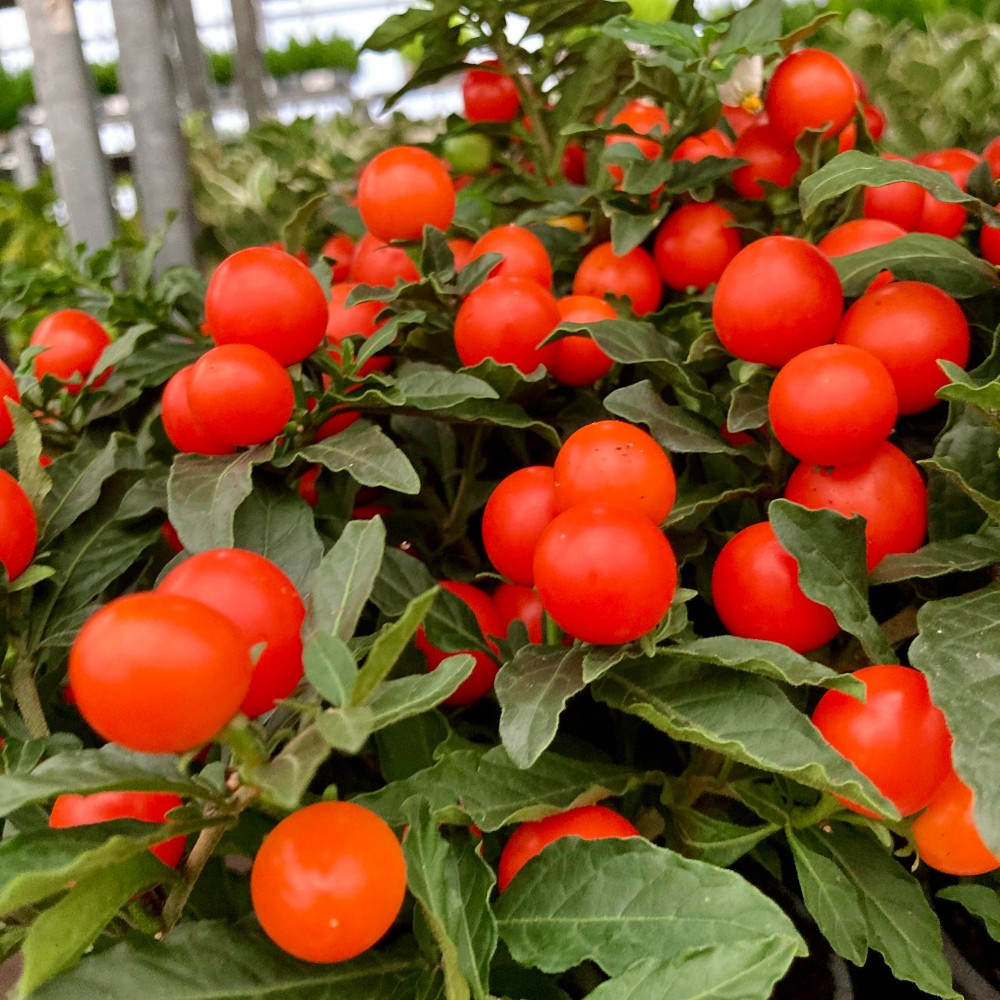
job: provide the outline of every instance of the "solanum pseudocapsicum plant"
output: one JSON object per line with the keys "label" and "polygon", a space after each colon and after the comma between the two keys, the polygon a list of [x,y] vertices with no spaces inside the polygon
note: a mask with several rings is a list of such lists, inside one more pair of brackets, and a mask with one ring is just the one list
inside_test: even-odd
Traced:
{"label": "solanum pseudocapsicum plant", "polygon": [[[476,70],[475,108],[446,122],[432,153],[478,135],[480,175],[456,179],[454,216],[437,161],[402,151],[391,159],[431,165],[436,217],[422,220],[420,200],[374,213],[363,182],[358,215],[337,204],[336,288],[325,316],[318,297],[333,275],[271,248],[245,249],[203,283],[184,269],[150,278],[152,252],[125,247],[0,274],[7,318],[77,307],[94,314],[114,342],[67,386],[28,349],[3,389],[11,416],[0,505],[30,502],[38,520],[0,518],[6,585],[0,905],[3,954],[23,953],[22,993],[45,997],[164,995],[509,998],[709,995],[738,980],[741,996],[767,998],[805,948],[797,897],[836,953],[860,966],[877,950],[895,975],[938,997],[955,997],[929,888],[987,914],[996,906],[994,876],[963,884],[913,865],[912,844],[941,872],[984,873],[1000,849],[994,726],[1000,711],[1000,373],[998,288],[988,234],[1000,196],[985,164],[956,179],[930,167],[879,158],[845,69],[782,36],[780,2],[758,0],[728,20],[696,27],[685,3],[670,21],[640,22],[620,3],[433,2],[392,17],[368,42],[377,51],[421,38],[423,54],[406,91],[462,71],[486,49],[495,62]],[[911,197],[913,233],[838,231],[842,223],[876,210],[864,189]],[[779,65],[820,75],[819,104],[788,108],[766,83]],[[931,231],[943,205],[963,212],[958,238]],[[365,874],[345,910],[337,863]],[[188,838],[176,869],[147,848]],[[292,251],[310,204],[276,238]],[[400,217],[421,238],[388,246]],[[882,723],[896,696],[907,706],[891,733]],[[836,229],[842,257],[813,246]],[[942,778],[915,789],[906,767]],[[864,720],[845,740],[838,711]],[[836,135],[854,119],[856,151]],[[887,337],[869,314],[896,316]]]}

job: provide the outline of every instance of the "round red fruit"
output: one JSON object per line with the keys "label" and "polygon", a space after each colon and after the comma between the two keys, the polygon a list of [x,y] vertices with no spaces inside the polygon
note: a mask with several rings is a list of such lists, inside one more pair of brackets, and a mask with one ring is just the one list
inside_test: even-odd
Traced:
{"label": "round red fruit", "polygon": [[288,372],[267,352],[247,344],[229,344],[211,349],[193,365],[187,394],[191,415],[211,439],[233,445],[253,445],[270,441],[282,431],[291,416],[294,406],[294,391]]}
{"label": "round red fruit", "polygon": [[[40,381],[47,374],[67,383],[67,391],[74,394],[79,392],[105,349],[112,341],[99,321],[87,313],[77,309],[64,309],[50,314],[36,326],[29,341],[29,346],[40,346],[45,349],[33,359],[33,372]],[[94,384],[99,385],[107,378],[110,372],[105,372]]]}
{"label": "round red fruit", "polygon": [[735,217],[719,205],[710,202],[685,205],[672,212],[659,227],[654,244],[654,257],[659,274],[666,285],[678,291],[694,288],[699,292],[718,281],[726,267],[741,249],[740,232],[734,227]]}
{"label": "round red fruit", "polygon": [[490,273],[489,277],[508,276],[534,280],[547,290],[551,290],[553,278],[551,261],[543,243],[529,230],[517,225],[505,225],[488,230],[473,246],[470,259],[475,259],[487,253],[499,253],[503,258]]}
{"label": "round red fruit", "polygon": [[795,356],[782,367],[772,384],[768,405],[771,428],[783,447],[801,461],[824,466],[834,466],[865,459],[888,437],[896,421],[897,403],[893,382],[884,365],[868,352],[841,344],[830,344],[810,349]]}
{"label": "round red fruit", "polygon": [[470,122],[509,122],[516,118],[520,110],[520,98],[515,81],[496,69],[500,65],[495,61],[487,61],[478,68],[469,68],[463,76],[462,89],[465,117]]}
{"label": "round red fruit", "polygon": [[[479,700],[491,690],[499,667],[494,657],[478,649],[458,651],[471,655],[476,660],[472,672],[442,704],[453,706],[465,706]],[[481,633],[491,649],[495,647],[490,637],[503,635],[503,629],[497,611],[488,595],[471,584],[452,581],[440,581],[440,586],[462,600],[473,612]],[[427,670],[433,671],[446,659],[457,653],[440,650],[428,641],[423,625],[417,631],[414,644],[425,655]]]}
{"label": "round red fruit", "polygon": [[[123,792],[102,792],[86,795],[69,794],[60,796],[55,800],[49,819],[49,826],[54,829],[68,828],[104,822],[116,819],[135,819],[150,823],[164,823],[168,812],[183,805],[183,800],[173,793],[127,791]],[[151,852],[165,864],[176,868],[184,852],[187,838],[178,836],[164,841],[150,848]]]}
{"label": "round red fruit", "polygon": [[640,246],[621,256],[615,255],[611,243],[607,242],[594,247],[582,260],[574,277],[573,295],[588,295],[603,299],[606,294],[627,298],[631,301],[633,311],[638,317],[655,311],[661,303],[663,290],[659,274],[652,256]]}
{"label": "round red fruit", "polygon": [[769,523],[761,522],[749,526],[732,537],[721,550],[713,568],[711,588],[715,609],[726,629],[733,635],[782,643],[799,652],[807,652],[825,644],[840,631],[831,610],[807,598],[798,584],[798,567],[794,558],[782,547]]}
{"label": "round red fruit", "polygon": [[274,708],[276,701],[290,695],[303,675],[303,648],[300,631],[305,614],[304,604],[293,583],[277,565],[257,553],[234,548],[203,551],[180,563],[165,576],[157,588],[157,592],[192,598],[216,610],[230,620],[242,633],[248,649],[264,644],[255,665],[249,688],[240,705],[240,710],[249,717],[254,718]]}
{"label": "round red fruit", "polygon": [[114,599],[91,616],[76,637],[69,654],[69,680],[82,716],[99,735],[128,749],[150,753],[184,753],[209,740],[234,717],[250,685],[253,668],[244,636],[228,618],[202,603],[187,597],[156,593],[137,593]]}
{"label": "round red fruit", "polygon": [[526,863],[539,854],[549,844],[563,837],[574,836],[586,840],[637,837],[641,835],[634,825],[618,813],[602,805],[596,804],[573,808],[539,820],[522,823],[515,830],[503,848],[498,867],[498,888],[502,892]]}
{"label": "round red fruit", "polygon": [[494,489],[483,511],[482,534],[487,556],[499,572],[515,583],[530,586],[533,582],[533,561],[535,548],[540,535],[557,514],[553,468],[545,466],[531,466],[519,470],[506,477]]}
{"label": "round red fruit", "polygon": [[543,641],[543,619],[544,609],[536,591],[530,587],[503,583],[493,592],[492,599],[497,612],[502,632],[505,636],[514,620],[519,620],[525,625],[530,643],[540,645]]}
{"label": "round red fruit", "polygon": [[311,354],[321,343],[327,319],[327,305],[322,286],[302,262],[282,250],[266,247],[255,247],[238,251],[224,260],[212,275],[208,285],[205,304],[207,330],[218,345],[239,344],[251,345],[268,353],[283,367],[297,363]]}
{"label": "round red fruit", "polygon": [[972,790],[952,771],[940,786],[925,809],[913,823],[913,836],[921,860],[938,871],[957,876],[974,876],[988,873],[1000,867],[1000,859],[984,843],[977,827],[973,811],[974,797]]}
{"label": "round red fruit", "polygon": [[[875,785],[905,817],[925,807],[951,770],[951,738],[943,713],[932,704],[926,680],[921,672],[906,666],[876,665],[856,670],[853,675],[865,685],[866,696],[863,702],[840,691],[830,690],[823,695],[812,714],[812,720],[825,739]],[[841,799],[848,808],[870,816],[869,811]]]}
{"label": "round red fruit", "polygon": [[765,108],[772,126],[788,140],[794,142],[807,130],[825,128],[824,137],[829,138],[841,131],[853,116],[860,95],[853,74],[839,58],[825,51],[805,48],[792,53],[780,62],[772,77],[766,93]]}
{"label": "round red fruit", "polygon": [[18,481],[6,471],[0,469],[0,563],[6,571],[8,580],[13,581],[30,565],[37,543],[37,520],[30,500]]}
{"label": "round red fruit", "polygon": [[329,963],[351,959],[371,948],[390,928],[402,907],[406,885],[406,866],[402,850],[391,828],[378,815],[354,803],[321,801],[305,807],[285,818],[266,836],[254,860],[250,883],[253,908],[263,930],[281,949],[305,961]]}
{"label": "round red fruit", "polygon": [[410,146],[400,146],[385,150],[373,158],[362,171],[358,189],[358,206],[362,219],[370,233],[380,240],[419,240],[426,224],[444,231],[450,224],[455,210],[456,196],[448,171],[435,156],[425,150]]}
{"label": "round red fruit", "polygon": [[656,627],[668,610],[677,585],[677,568],[674,554],[665,537],[647,517],[631,509],[599,504],[578,504],[556,517],[540,536],[534,559],[534,580],[544,608],[562,629],[578,639],[598,644],[615,644],[633,641]]}
{"label": "round red fruit", "polygon": [[787,499],[812,509],[829,508],[848,516],[857,514],[866,518],[867,569],[872,570],[887,554],[915,552],[923,543],[927,533],[927,490],[918,468],[900,449],[884,441],[870,455],[858,462],[826,468],[804,463],[795,468],[784,491]]}
{"label": "round red fruit", "polygon": [[791,144],[767,123],[749,125],[738,138],[733,151],[733,157],[747,160],[749,164],[735,168],[732,179],[734,188],[744,198],[758,200],[765,198],[767,192],[759,182],[766,181],[781,188],[789,187],[801,165],[801,157]]}
{"label": "round red fruit", "polygon": [[578,504],[606,504],[628,508],[647,518],[654,524],[660,524],[672,508],[676,495],[676,481],[670,461],[663,449],[651,435],[634,425],[619,420],[606,420],[588,424],[571,434],[558,453],[554,465],[554,489],[557,508],[563,512]]}
{"label": "round red fruit", "polygon": [[712,307],[712,316],[719,339],[730,352],[741,359],[779,367],[801,352],[830,342],[834,336],[843,311],[843,294],[837,272],[827,258],[815,247],[802,239],[786,236],[770,236],[751,243],[735,256],[719,279]]}
{"label": "round red fruit", "polygon": [[553,346],[538,347],[559,323],[559,311],[553,295],[535,281],[526,278],[501,276],[486,281],[467,296],[458,311],[455,323],[455,346],[463,366],[474,366],[489,358],[499,363],[512,364],[524,374],[532,373],[539,365],[548,365],[554,353]]}
{"label": "round red fruit", "polygon": [[392,246],[367,232],[358,242],[351,263],[350,280],[357,283],[378,286],[392,287],[399,281],[409,283],[419,280],[419,275],[415,264],[401,247]]}
{"label": "round red fruit", "polygon": [[[553,378],[561,384],[577,387],[591,385],[606,375],[613,365],[613,361],[590,336],[566,336],[554,343],[554,355],[549,366]],[[586,295],[569,295],[556,301],[562,323],[590,324],[618,317],[614,309],[607,301]]]}
{"label": "round red fruit", "polygon": [[206,455],[219,455],[233,453],[236,445],[214,439],[192,415],[188,395],[190,381],[194,368],[193,363],[179,370],[164,385],[161,401],[161,418],[167,437],[178,451]]}
{"label": "round red fruit", "polygon": [[900,414],[914,414],[937,404],[936,391],[948,382],[948,377],[938,365],[938,360],[946,360],[964,368],[970,351],[969,327],[961,308],[955,300],[935,286],[923,282],[900,281],[866,293],[846,311],[836,335],[837,342],[857,347],[876,356],[887,369],[895,386]]}

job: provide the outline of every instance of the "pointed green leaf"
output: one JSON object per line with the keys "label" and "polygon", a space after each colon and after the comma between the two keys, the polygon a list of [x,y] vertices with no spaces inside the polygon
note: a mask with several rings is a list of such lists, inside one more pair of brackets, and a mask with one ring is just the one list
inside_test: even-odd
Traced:
{"label": "pointed green leaf", "polygon": [[811,510],[786,500],[774,500],[769,506],[769,519],[779,542],[792,556],[799,566],[799,586],[807,597],[830,608],[841,627],[858,638],[873,663],[890,664],[898,662],[896,655],[870,611],[867,592],[866,547],[863,518],[857,517],[847,518],[835,511],[826,509]]}
{"label": "pointed green leaf", "polygon": [[570,697],[584,689],[583,661],[586,654],[583,647],[542,647],[530,645],[521,648],[512,660],[502,666],[493,685],[502,710],[499,728],[501,740],[511,759],[520,767],[529,768],[548,747],[557,733],[560,714]]}
{"label": "pointed green leaf", "polygon": [[365,420],[359,420],[338,434],[300,450],[299,457],[313,463],[318,463],[335,472],[346,471],[358,482],[366,486],[387,488],[405,494],[416,494],[420,488],[419,478],[408,458],[379,427]]}
{"label": "pointed green leaf", "polygon": [[17,454],[19,483],[31,501],[37,515],[43,512],[46,498],[52,487],[51,477],[39,463],[39,458],[42,452],[42,442],[41,431],[38,423],[27,410],[8,397],[3,397],[13,423],[15,448]]}
{"label": "pointed green leaf", "polygon": [[496,922],[488,902],[496,880],[495,874],[478,853],[469,837],[449,842],[442,837],[432,819],[430,807],[426,800],[408,802],[407,816],[409,828],[403,843],[407,867],[407,883],[427,921],[441,954],[448,998],[469,998],[488,1000],[490,964],[498,942]]}
{"label": "pointed green leaf", "polygon": [[363,706],[350,706],[343,709],[336,708],[325,711],[316,720],[316,730],[330,747],[345,754],[352,755],[359,753],[373,732],[373,715],[370,707]]}
{"label": "pointed green leaf", "polygon": [[119,910],[135,895],[159,883],[172,872],[147,850],[114,865],[93,873],[79,880],[66,896],[43,913],[30,928],[22,946],[23,972],[18,983],[19,995],[25,996],[74,964],[93,943]]}
{"label": "pointed green leaf", "polygon": [[668,666],[658,657],[645,662],[625,664],[614,669],[592,688],[593,696],[617,709],[637,715],[672,737],[714,750],[736,761],[789,777],[805,785],[840,795],[895,815],[894,807],[858,771],[835,751],[803,713],[796,709],[776,684],[762,677],[697,662],[676,662]]}
{"label": "pointed green leaf", "polygon": [[991,739],[983,737],[1000,727],[1000,584],[957,597],[928,602],[919,609],[917,616],[919,633],[909,649],[910,664],[926,674],[932,700],[944,714],[953,738],[952,755],[956,771],[974,791],[974,812],[977,829],[985,843],[995,852],[1000,853],[1000,799],[996,794],[1000,778],[1000,765]]}
{"label": "pointed green leaf", "polygon": [[362,612],[370,597],[385,554],[385,527],[380,517],[367,520],[349,522],[338,540],[322,559],[313,579],[304,634],[308,636],[320,632],[333,634],[346,641],[353,636]]}
{"label": "pointed green leaf", "polygon": [[367,704],[373,715],[373,728],[380,729],[434,708],[453,694],[472,672],[476,661],[469,655],[460,653],[446,658],[434,670],[424,674],[415,674],[383,682],[374,692]]}
{"label": "pointed green leaf", "polygon": [[937,893],[937,897],[958,903],[971,913],[983,921],[991,937],[996,941],[1000,941],[1000,897],[995,888],[985,885],[969,883],[948,886]]}
{"label": "pointed green leaf", "polygon": [[402,826],[405,822],[404,802],[413,796],[427,797],[437,821],[463,824],[472,822],[488,833],[511,823],[538,818],[579,805],[590,804],[612,795],[618,795],[649,780],[648,776],[623,767],[594,761],[577,760],[552,753],[544,753],[528,770],[517,767],[502,747],[495,747],[484,753],[477,750],[463,750],[450,752],[434,765],[403,780],[390,783],[377,791],[359,796],[356,801],[374,810],[393,826]]}
{"label": "pointed green leaf", "polygon": [[355,959],[334,964],[310,963],[293,958],[273,944],[254,923],[234,925],[221,921],[204,921],[179,925],[161,941],[143,937],[131,938],[81,962],[76,968],[46,984],[32,996],[37,1000],[80,1000],[85,997],[141,997],[145,1000],[230,1000],[284,995],[300,1000],[412,1000],[416,979],[427,965],[409,946],[372,950]]}
{"label": "pointed green leaf", "polygon": [[[829,834],[815,829],[799,830],[794,836],[799,842],[796,858],[797,869],[806,879],[802,890],[808,908],[835,949],[851,960],[871,947],[881,954],[896,978],[913,982],[924,992],[950,1000],[962,1000],[952,988],[952,974],[944,956],[940,927],[918,881],[883,847],[871,832],[845,823],[831,824]],[[827,864],[819,863],[818,857],[827,859]]]}
{"label": "pointed green leaf", "polygon": [[977,534],[968,534],[945,540],[930,543],[912,553],[888,555],[872,571],[870,579],[873,584],[889,583],[916,578],[927,579],[958,572],[969,572],[988,566],[1000,563],[1000,527],[993,526]]}
{"label": "pointed green leaf", "polygon": [[354,683],[350,698],[351,704],[360,704],[366,701],[372,693],[388,676],[424,618],[439,588],[432,587],[408,603],[400,618],[378,634]]}
{"label": "pointed green leaf", "polygon": [[684,952],[671,961],[661,962],[655,959],[645,959],[632,966],[623,973],[604,983],[588,995],[587,1000],[636,1000],[641,997],[668,997],[672,1000],[769,1000],[776,983],[785,973],[799,950],[796,940],[784,938],[769,938],[758,941],[739,941],[717,946],[700,947]]}
{"label": "pointed green leaf", "polygon": [[795,954],[806,954],[806,947],[789,919],[776,904],[734,872],[689,859],[637,837],[588,841],[568,836],[552,843],[524,866],[504,892],[496,908],[500,934],[516,960],[554,974],[589,960],[595,962],[610,976],[620,975],[641,960],[669,961],[696,947],[733,945],[743,942],[770,943],[783,963],[779,977]]}
{"label": "pointed green leaf", "polygon": [[183,454],[175,456],[168,479],[168,516],[186,549],[196,553],[219,547],[232,547],[234,542],[234,520],[237,508],[250,495],[252,487],[251,476],[254,465],[270,460],[275,446],[269,444],[226,456],[204,456]]}
{"label": "pointed green leaf", "polygon": [[62,793],[87,793],[105,790],[160,791],[174,792],[180,796],[215,800],[219,798],[207,787],[184,774],[179,768],[180,758],[173,755],[157,754],[142,754],[126,750],[113,743],[100,748],[68,751],[49,758],[29,773],[7,774],[0,776],[0,816],[6,816],[25,805],[44,802]]}
{"label": "pointed green leaf", "polygon": [[305,676],[321,695],[334,706],[341,707],[349,705],[351,692],[358,676],[358,667],[354,657],[344,641],[335,634],[321,633],[313,636],[306,645],[304,651]]}

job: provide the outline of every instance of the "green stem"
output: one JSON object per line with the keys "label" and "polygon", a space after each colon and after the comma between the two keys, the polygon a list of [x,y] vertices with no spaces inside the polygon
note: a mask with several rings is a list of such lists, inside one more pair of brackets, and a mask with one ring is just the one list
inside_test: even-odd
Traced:
{"label": "green stem", "polygon": [[35,739],[49,738],[50,732],[34,680],[32,664],[23,647],[23,640],[17,639],[15,643],[17,650],[17,656],[12,673],[12,686],[18,708],[31,737]]}
{"label": "green stem", "polygon": [[791,825],[795,829],[802,829],[819,825],[844,808],[833,796],[824,795],[815,806],[797,813],[793,816]]}
{"label": "green stem", "polygon": [[[182,879],[170,892],[165,902],[162,915],[164,933],[169,932],[179,920],[197,881],[231,824],[223,823],[202,830],[182,869]],[[242,786],[236,791],[227,804],[226,810],[234,819],[259,795],[259,789],[252,786]]]}
{"label": "green stem", "polygon": [[442,526],[442,539],[446,545],[456,540],[452,537],[452,533],[461,513],[461,507],[474,473],[484,435],[484,425],[477,425],[467,451],[464,466],[452,505]]}
{"label": "green stem", "polygon": [[559,646],[562,641],[562,632],[558,625],[548,612],[543,612],[544,640],[547,645]]}

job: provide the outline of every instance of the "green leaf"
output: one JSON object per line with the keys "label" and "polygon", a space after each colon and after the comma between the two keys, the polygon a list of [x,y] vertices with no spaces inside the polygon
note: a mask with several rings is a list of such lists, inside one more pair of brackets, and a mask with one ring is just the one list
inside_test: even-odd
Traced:
{"label": "green leaf", "polygon": [[985,411],[992,411],[995,416],[1000,414],[1000,378],[984,383],[974,382],[965,370],[947,361],[939,360],[938,364],[944,369],[951,381],[937,391],[937,396],[946,400],[964,402],[975,406]]}
{"label": "green leaf", "polygon": [[998,292],[1000,281],[995,270],[955,241],[934,234],[914,233],[897,238],[882,246],[834,258],[832,262],[840,278],[845,296],[852,298],[862,295],[872,280],[883,270],[890,270],[897,280],[912,280],[930,282],[957,299]]}
{"label": "green leaf", "polygon": [[41,540],[42,545],[46,546],[81,515],[96,503],[104,483],[123,465],[118,451],[128,439],[119,434],[112,434],[103,449],[79,449],[54,461],[49,470],[52,486],[44,505],[45,528]]}
{"label": "green leaf", "polygon": [[430,928],[441,955],[448,1000],[472,997],[476,1000],[486,1000],[489,995],[489,969],[498,941],[496,922],[488,900],[496,881],[495,874],[478,853],[470,837],[446,841],[435,826],[427,800],[407,803],[408,832],[403,842],[408,888],[415,898]]}
{"label": "green leaf", "polygon": [[311,508],[296,492],[264,482],[256,484],[252,492],[237,508],[233,524],[234,546],[258,553],[267,558],[285,572],[300,593],[307,593],[313,576],[323,555],[323,545],[315,526],[315,521]]}
{"label": "green leaf", "polygon": [[859,186],[877,187],[902,181],[915,183],[927,190],[939,201],[964,205],[986,218],[994,225],[1000,225],[1000,215],[974,197],[963,192],[951,177],[946,173],[903,160],[887,160],[851,149],[837,156],[803,181],[799,189],[799,199],[803,216],[807,218],[822,204]]}
{"label": "green leaf", "polygon": [[399,618],[404,614],[410,602],[438,585],[422,561],[395,548],[390,548],[385,551],[383,560],[371,594],[373,601],[383,613],[392,618]]}
{"label": "green leaf", "polygon": [[[965,477],[962,471],[947,463],[936,458],[921,460],[920,465],[929,470],[933,470],[941,475],[965,494],[970,499],[994,522],[1000,524],[1000,500],[989,495],[971,484]],[[991,490],[996,491],[995,485],[991,484]]]}
{"label": "green leaf", "polygon": [[764,824],[753,827],[747,827],[707,815],[693,808],[681,806],[671,803],[670,813],[676,832],[681,838],[687,855],[721,867],[728,867],[751,850],[758,844],[780,828],[777,824]]}
{"label": "green leaf", "polygon": [[252,491],[252,466],[271,460],[275,446],[269,444],[226,456],[206,456],[179,454],[174,459],[168,479],[168,516],[185,548],[194,553],[221,547],[232,547],[234,543],[234,520],[237,509]]}
{"label": "green leaf", "polygon": [[1000,767],[990,739],[983,737],[1000,725],[1000,586],[994,585],[982,590],[956,597],[926,602],[916,614],[919,633],[909,649],[910,664],[926,674],[932,701],[944,714],[953,738],[952,755],[955,769],[974,792],[974,812],[976,827],[983,840],[992,851],[1000,853],[1000,801],[996,794],[1000,776]]}
{"label": "green leaf", "polygon": [[136,753],[111,744],[100,748],[68,751],[49,758],[29,773],[7,774],[0,776],[0,816],[6,816],[25,805],[44,802],[62,793],[87,793],[105,790],[158,791],[173,792],[185,798],[194,797],[218,801],[218,796],[205,786],[185,775],[179,768],[180,758],[172,755]]}
{"label": "green leaf", "polygon": [[361,1000],[412,1000],[417,978],[427,965],[407,946],[370,951],[355,959],[330,965],[299,961],[278,948],[253,924],[232,925],[220,920],[181,924],[161,941],[143,937],[130,938],[80,963],[76,968],[48,983],[32,995],[38,1000],[80,1000],[84,997],[141,997],[145,1000],[242,1000],[252,997],[279,996],[283,993],[298,1000]]}
{"label": "green leaf", "polygon": [[720,490],[716,484],[708,484],[691,488],[683,480],[678,483],[678,493],[675,503],[664,522],[665,528],[677,527],[681,530],[692,530],[687,522],[697,525],[707,514],[731,500],[759,495],[766,492],[769,488],[766,484],[749,485]]}
{"label": "green leaf", "polygon": [[962,1000],[953,990],[951,970],[945,960],[939,924],[917,880],[879,843],[872,833],[845,823],[834,823],[826,833],[816,829],[801,830],[789,835],[805,904],[836,951],[859,965],[871,948],[881,953],[895,977],[915,983],[922,991],[950,1000]]}
{"label": "green leaf", "polygon": [[729,30],[723,39],[716,54],[719,59],[736,54],[753,54],[760,53],[780,39],[782,34],[782,0],[759,0],[734,14],[729,24]]}
{"label": "green leaf", "polygon": [[406,494],[416,494],[420,488],[419,478],[408,458],[384,433],[379,427],[365,420],[359,420],[338,434],[300,450],[298,456],[312,463],[318,463],[335,472],[346,471],[360,484],[373,487],[382,487]]}
{"label": "green leaf", "polygon": [[409,602],[400,618],[378,634],[354,683],[350,698],[351,704],[360,704],[366,701],[390,673],[422,622],[435,598],[438,588],[434,586]]}
{"label": "green leaf", "polygon": [[367,706],[352,706],[342,709],[336,708],[325,711],[316,720],[316,729],[330,748],[349,755],[354,755],[360,752],[373,732],[374,725],[371,709]]}
{"label": "green leaf", "polygon": [[866,547],[863,518],[857,517],[847,518],[835,511],[826,509],[811,510],[786,500],[774,500],[769,506],[769,518],[778,540],[797,562],[799,569],[799,586],[807,597],[830,608],[841,628],[858,638],[873,663],[889,664],[898,663],[896,655],[869,609],[867,590]]}
{"label": "green leaf", "polygon": [[353,636],[362,612],[372,593],[385,553],[385,527],[380,517],[367,520],[357,520],[349,522],[338,540],[323,558],[315,574],[308,602],[308,613],[304,634],[308,636],[318,632],[333,634],[346,641]]}
{"label": "green leaf", "polygon": [[1000,898],[995,888],[980,884],[965,883],[946,887],[937,892],[937,897],[958,903],[971,913],[983,921],[991,937],[996,941],[1000,941]]}
{"label": "green leaf", "polygon": [[65,897],[43,913],[30,928],[22,946],[23,970],[18,986],[19,996],[25,996],[74,964],[93,943],[119,910],[135,895],[161,882],[171,871],[146,850],[139,854],[80,879]]}
{"label": "green leaf", "polygon": [[358,668],[353,655],[343,640],[334,634],[321,633],[313,636],[305,647],[304,654],[305,677],[325,699],[335,706],[342,707],[349,704],[351,692],[358,676]]}
{"label": "green leaf", "polygon": [[939,439],[932,459],[921,462],[928,471],[928,530],[931,542],[977,531],[985,520],[986,512],[976,498],[980,498],[989,505],[989,501],[1000,501],[1000,430],[979,409],[963,407],[961,412]]}
{"label": "green leaf", "polygon": [[19,483],[31,501],[37,515],[44,511],[44,503],[52,486],[51,477],[38,462],[42,451],[42,438],[39,424],[24,407],[20,406],[8,397],[3,397],[11,418],[14,429],[13,435],[17,457]]}
{"label": "green leaf", "polygon": [[835,689],[864,698],[864,685],[853,676],[841,674],[792,650],[781,643],[723,635],[693,640],[670,648],[668,656],[708,663],[741,671],[745,671],[795,686],[804,685]]}
{"label": "green leaf", "polygon": [[250,770],[249,780],[260,787],[280,807],[290,811],[300,806],[303,795],[319,769],[331,754],[331,746],[315,726],[309,726],[292,738],[275,758],[262,766]]}
{"label": "green leaf", "polygon": [[807,786],[831,792],[896,816],[895,808],[860,773],[829,745],[804,714],[795,708],[776,684],[762,677],[697,662],[675,662],[666,669],[662,657],[656,657],[644,662],[626,664],[612,670],[592,688],[594,697],[612,707],[639,716],[671,737],[716,751],[736,761],[791,778]]}
{"label": "green leaf", "polygon": [[587,651],[582,646],[564,647],[542,647],[530,645],[520,648],[512,660],[502,667],[495,680],[494,689],[501,708],[499,731],[503,745],[516,765],[529,768],[548,747],[557,733],[560,715],[570,697],[584,689],[583,662]]}
{"label": "green leaf", "polygon": [[682,407],[666,405],[647,379],[614,391],[604,398],[604,406],[610,412],[631,422],[645,424],[652,435],[668,453],[718,453],[737,454],[738,450],[725,443],[716,427],[703,418]]}
{"label": "green leaf", "polygon": [[454,372],[440,366],[410,364],[404,367],[397,375],[396,387],[405,394],[406,405],[429,411],[448,408],[472,399],[499,399],[499,393],[484,380],[463,372]]}
{"label": "green leaf", "polygon": [[927,579],[958,572],[968,572],[983,568],[1000,562],[1000,526],[988,528],[977,534],[968,534],[941,541],[931,542],[912,553],[886,555],[871,572],[870,580],[874,584],[890,583],[917,578]]}
{"label": "green leaf", "polygon": [[383,682],[374,692],[367,703],[373,715],[373,728],[377,730],[432,709],[454,693],[471,674],[475,664],[474,660],[468,653],[446,657],[434,670],[424,674],[415,674]]}
{"label": "green leaf", "polygon": [[716,946],[702,946],[684,952],[671,961],[663,962],[651,958],[640,961],[621,974],[605,982],[587,996],[587,1000],[634,1000],[639,997],[668,997],[672,1000],[768,1000],[778,979],[782,977],[800,948],[795,940],[769,938],[761,941],[738,941]]}
{"label": "green leaf", "polygon": [[630,769],[600,762],[578,760],[547,752],[528,769],[518,768],[501,746],[488,751],[461,750],[448,753],[434,765],[403,780],[390,783],[377,791],[358,796],[355,801],[374,810],[393,826],[403,826],[406,821],[404,802],[413,796],[425,797],[430,801],[435,821],[462,824],[473,823],[488,833],[512,823],[538,818],[579,805],[591,804],[611,795],[620,795],[644,782],[648,777]]}
{"label": "green leaf", "polygon": [[777,905],[735,873],[689,859],[637,837],[589,841],[567,836],[552,843],[524,866],[504,892],[497,906],[497,920],[502,938],[516,960],[553,974],[591,960],[612,976],[621,975],[637,962],[652,959],[667,962],[694,948],[710,946],[721,948],[742,943],[770,944],[775,980],[783,975],[794,954],[806,955],[806,947],[792,924]]}
{"label": "green leaf", "polygon": [[[654,361],[679,362],[681,358],[678,346],[649,323],[640,321],[618,320],[606,320],[588,327],[594,340],[610,358],[620,363],[635,364]],[[577,329],[580,324],[566,325],[565,330]]]}
{"label": "green leaf", "polygon": [[[165,824],[151,824],[134,820],[118,820],[99,824],[63,829],[43,828],[9,837],[0,844],[0,913],[7,914],[36,903],[66,890],[71,883],[108,868],[115,867],[166,839],[196,831],[210,825],[212,821],[188,818]],[[160,879],[166,872],[160,868]]]}

